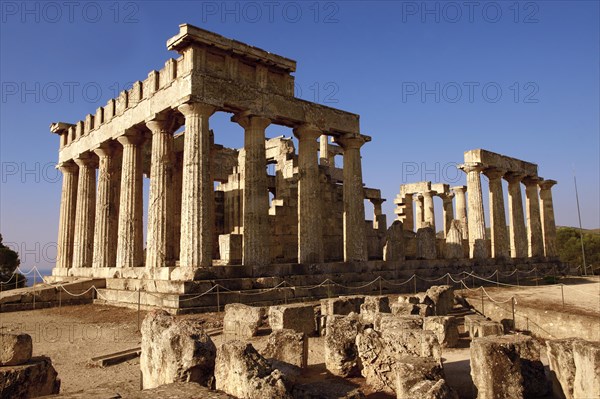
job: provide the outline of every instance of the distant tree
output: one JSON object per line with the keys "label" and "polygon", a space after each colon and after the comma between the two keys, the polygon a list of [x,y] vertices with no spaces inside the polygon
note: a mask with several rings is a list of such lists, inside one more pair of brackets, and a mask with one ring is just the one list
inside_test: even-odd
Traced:
{"label": "distant tree", "polygon": [[[574,267],[583,265],[583,260],[581,248],[581,238],[579,229],[568,227],[559,227],[557,230],[557,247],[559,256],[562,261]],[[583,239],[586,262],[588,266],[592,266],[597,270],[600,266],[600,234],[592,233],[584,231],[583,235]]]}
{"label": "distant tree", "polygon": [[20,264],[19,254],[2,243],[2,236],[0,233],[0,281],[4,283],[9,281],[13,284],[9,283],[2,287],[3,290],[24,286],[26,279],[23,275],[14,272]]}

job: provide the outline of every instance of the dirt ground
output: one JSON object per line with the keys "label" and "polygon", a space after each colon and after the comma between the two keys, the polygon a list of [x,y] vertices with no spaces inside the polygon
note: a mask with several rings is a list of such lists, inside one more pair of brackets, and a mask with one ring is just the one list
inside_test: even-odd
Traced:
{"label": "dirt ground", "polygon": [[[62,381],[61,393],[69,393],[96,388],[114,388],[116,393],[121,389],[139,389],[140,383],[139,359],[135,359],[118,365],[102,368],[93,363],[91,358],[141,346],[141,336],[138,330],[138,315],[135,310],[99,305],[76,306],[20,312],[0,313],[0,331],[17,333],[22,332],[31,334],[34,344],[34,355],[45,355],[50,357]],[[469,341],[464,334],[459,348],[446,349],[443,353],[444,366],[448,383],[459,392],[461,398],[470,399],[474,397],[474,388],[470,377],[469,354]],[[563,282],[570,285],[564,288],[566,304],[582,312],[600,314],[600,283],[598,279],[579,279]],[[543,287],[509,288],[486,288],[490,295],[503,299],[516,295],[520,300],[552,307],[562,304],[560,286]],[[304,380],[324,380],[328,383],[334,384],[340,380],[327,373],[324,365],[323,350],[323,337],[312,337],[309,341],[309,369],[300,377]],[[209,331],[221,326],[223,313],[208,313],[198,315],[180,316],[197,318],[204,320]],[[369,399],[390,398],[394,396],[371,392],[362,379],[356,378],[345,382],[362,388]],[[264,348],[269,331],[265,329],[250,341],[258,351]],[[225,337],[217,332],[212,338],[218,347],[224,341]],[[542,361],[546,364],[545,356],[542,352]],[[140,319],[145,317],[142,311]]]}

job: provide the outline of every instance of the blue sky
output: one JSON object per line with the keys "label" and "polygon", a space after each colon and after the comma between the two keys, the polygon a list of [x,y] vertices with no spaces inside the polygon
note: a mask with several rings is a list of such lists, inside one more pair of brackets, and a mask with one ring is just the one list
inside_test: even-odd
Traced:
{"label": "blue sky", "polygon": [[[49,269],[54,261],[60,199],[61,177],[53,168],[57,158],[58,138],[48,132],[51,121],[77,122],[136,80],[143,80],[152,69],[160,69],[166,60],[177,55],[166,50],[165,41],[178,32],[178,23],[189,23],[297,60],[296,91],[298,97],[360,114],[362,131],[374,139],[363,148],[363,169],[365,185],[382,189],[389,222],[393,216],[393,199],[402,183],[424,180],[465,184],[464,174],[454,169],[467,149],[483,148],[539,164],[539,176],[560,181],[553,191],[557,224],[577,225],[572,171],[576,171],[584,228],[600,228],[599,7],[597,1],[475,2],[309,1],[249,2],[175,1],[19,2],[3,1],[0,30],[0,160],[1,166],[0,229],[5,241],[20,249],[23,265]],[[229,122],[229,114],[217,114],[210,120],[219,142],[228,146],[242,146],[242,129]],[[270,126],[267,135],[292,134],[288,128]],[[441,201],[436,200],[437,220],[441,225]]]}

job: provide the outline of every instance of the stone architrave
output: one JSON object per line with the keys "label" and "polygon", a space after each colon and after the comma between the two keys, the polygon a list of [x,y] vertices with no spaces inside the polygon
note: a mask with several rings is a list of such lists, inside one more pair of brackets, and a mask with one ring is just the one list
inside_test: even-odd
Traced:
{"label": "stone architrave", "polygon": [[96,171],[97,161],[91,154],[87,153],[75,159],[75,163],[79,166],[79,174],[77,200],[75,219],[73,262],[73,267],[91,267],[93,254],[95,206],[96,198]]}
{"label": "stone architrave", "polygon": [[173,135],[174,125],[172,120],[165,117],[147,121],[146,125],[152,133],[152,141],[150,175],[150,183],[148,212],[146,257],[145,268],[150,269],[166,266],[174,261],[174,247],[171,241],[173,237],[173,194],[172,190],[173,184],[173,163],[174,159],[173,148]]}
{"label": "stone architrave", "polygon": [[57,253],[56,268],[72,268],[74,237],[74,232],[76,208],[78,180],[78,167],[74,162],[70,161],[61,164],[58,166],[63,174],[62,192],[61,197],[59,224],[59,231],[57,243]]}
{"label": "stone architrave", "polygon": [[143,256],[143,190],[142,145],[144,138],[141,132],[136,130],[131,130],[117,139],[123,146],[119,213],[118,236],[116,260],[117,267],[135,267],[142,266],[144,261]]}
{"label": "stone architrave", "polygon": [[458,220],[453,220],[450,225],[450,227],[446,235],[445,252],[444,254],[446,259],[462,259],[464,256],[462,241],[463,240],[461,230],[460,231],[461,225]]}
{"label": "stone architrave", "polygon": [[317,138],[321,137],[321,131],[313,126],[304,124],[294,129],[294,134],[298,139],[299,144],[298,153],[298,172],[299,176],[298,185],[298,263],[318,263],[323,262],[323,245],[321,221],[321,199],[317,151],[318,147]]}
{"label": "stone architrave", "polygon": [[508,183],[508,188],[509,224],[509,229],[511,256],[513,258],[523,258],[527,257],[527,239],[523,209],[521,189],[520,184],[524,176],[522,174],[512,173],[507,173],[504,177]]}
{"label": "stone architrave", "polygon": [[539,195],[540,197],[541,219],[542,224],[544,248],[544,253],[546,257],[552,258],[557,256],[556,239],[556,229],[551,188],[558,183],[554,180],[544,180],[539,183],[540,189]]}
{"label": "stone architrave", "polygon": [[243,219],[243,262],[245,266],[262,267],[270,264],[270,237],[268,213],[269,203],[267,183],[265,137],[265,130],[271,123],[270,119],[259,116],[240,114],[233,117],[233,121],[241,125],[245,129],[244,142],[245,158],[244,162]]}
{"label": "stone architrave", "polygon": [[212,254],[214,222],[213,224],[214,190],[210,168],[210,156],[211,150],[209,124],[209,118],[216,111],[213,106],[200,103],[186,103],[177,108],[185,117],[184,153],[183,158],[182,184],[180,253],[180,267],[192,272],[194,269],[212,267]]}
{"label": "stone architrave", "polygon": [[118,227],[118,221],[119,201],[121,168],[117,145],[112,142],[106,142],[94,150],[99,159],[98,184],[98,188],[96,202],[96,212],[94,236],[93,267],[95,268],[116,267],[116,262]]}
{"label": "stone architrave", "polygon": [[344,212],[343,216],[344,236],[344,259],[346,262],[353,261],[367,261],[366,233],[364,219],[364,196],[360,148],[371,138],[360,134],[339,136],[335,140],[344,149],[343,156],[344,161],[343,168],[343,175],[344,179],[343,192]]}
{"label": "stone architrave", "polygon": [[451,188],[454,191],[456,204],[456,219],[460,222],[462,237],[464,239],[468,239],[469,236],[468,231],[468,224],[467,211],[466,196],[465,194],[467,190],[467,186],[459,186]]}
{"label": "stone architrave", "polygon": [[529,257],[539,257],[544,255],[543,235],[541,222],[539,196],[538,191],[538,184],[541,180],[537,177],[527,177],[522,180],[525,186],[526,198],[527,231],[528,247],[528,253]]}
{"label": "stone architrave", "polygon": [[488,252],[486,242],[486,232],[482,192],[480,173],[486,167],[479,163],[465,163],[460,167],[467,175],[468,205],[468,223],[469,237],[470,257],[476,259],[488,258]]}
{"label": "stone architrave", "polygon": [[436,259],[437,255],[436,250],[436,238],[434,229],[431,227],[425,227],[418,229],[416,236],[417,244],[417,258],[422,259],[427,259],[429,260]]}
{"label": "stone architrave", "polygon": [[488,168],[483,173],[489,178],[489,198],[490,220],[491,242],[491,256],[494,258],[505,258],[509,257],[509,242],[507,234],[507,229],[505,215],[504,198],[502,186],[502,177],[506,174],[504,170],[493,168]]}

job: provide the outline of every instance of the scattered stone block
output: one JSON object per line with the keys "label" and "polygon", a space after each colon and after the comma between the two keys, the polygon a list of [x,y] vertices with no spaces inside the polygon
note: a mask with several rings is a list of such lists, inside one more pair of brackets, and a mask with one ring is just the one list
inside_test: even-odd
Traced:
{"label": "scattered stone block", "polygon": [[352,384],[348,382],[329,379],[325,381],[317,381],[308,383],[296,384],[293,389],[293,395],[294,399],[323,399],[327,398],[346,399],[364,399],[366,398],[363,392]]}
{"label": "scattered stone block", "polygon": [[49,357],[39,357],[31,358],[24,364],[0,367],[0,393],[2,398],[21,399],[58,394],[60,389],[60,381]]}
{"label": "scattered stone block", "polygon": [[416,329],[420,330],[423,329],[423,318],[418,315],[396,315],[380,314],[375,320],[374,325],[374,329],[381,332],[382,331],[392,329],[397,329],[401,330],[408,329]]}
{"label": "scattered stone block", "polygon": [[212,340],[204,331],[203,325],[196,320],[176,318],[161,309],[149,313],[143,321],[141,329],[142,338],[140,364],[144,389],[157,387],[157,386],[174,382],[195,382],[201,385],[210,387],[212,384],[215,364],[216,348]]}
{"label": "scattered stone block", "polygon": [[418,314],[423,317],[432,316],[435,314],[434,309],[431,305],[427,304],[417,304],[419,305],[415,305],[418,309]]}
{"label": "scattered stone block", "polygon": [[287,329],[273,331],[268,338],[267,344],[263,354],[266,358],[270,358],[302,368],[307,367],[308,359],[308,340],[306,334]]}
{"label": "scattered stone block", "polygon": [[264,314],[264,308],[235,303],[225,305],[225,313],[223,321],[223,333],[229,335],[235,335],[236,337],[247,338],[255,336],[262,321]]}
{"label": "scattered stone block", "polygon": [[582,340],[573,341],[573,356],[575,368],[575,375],[573,385],[573,394],[574,398],[586,398],[599,397],[600,393],[600,342],[593,342]]}
{"label": "scattered stone block", "polygon": [[326,316],[335,315],[349,315],[350,313],[354,313],[359,314],[361,309],[361,305],[365,302],[365,296],[341,296],[343,297],[323,299],[321,301],[321,314]]}
{"label": "scattered stone block", "polygon": [[215,376],[216,388],[241,399],[261,399],[265,398],[286,399],[292,399],[281,371],[272,368],[270,364],[257,352],[251,344],[235,340],[224,343],[218,350],[215,365]]}
{"label": "scattered stone block", "polygon": [[458,326],[457,325],[456,318],[452,316],[432,316],[430,317],[425,317],[424,320],[423,329],[426,330],[433,331],[436,335],[440,344],[443,348],[450,348],[454,347],[458,344],[459,338]]}
{"label": "scattered stone block", "polygon": [[[440,362],[428,358],[412,357],[405,357],[397,360],[395,367],[396,382],[395,389],[398,398],[437,398],[434,393],[443,391],[445,386],[445,394],[437,397],[442,398],[451,398],[451,391],[445,384],[443,368]],[[436,385],[441,381],[440,387]]]}
{"label": "scattered stone block", "polygon": [[389,297],[385,296],[366,296],[364,302],[360,307],[360,316],[363,323],[368,324],[373,324],[377,315],[381,313],[391,313],[389,301]]}
{"label": "scattered stone block", "polygon": [[415,384],[409,392],[409,396],[397,396],[398,399],[412,398],[425,399],[458,399],[458,395],[450,388],[444,379],[435,381],[427,380],[421,381]]}
{"label": "scattered stone block", "polygon": [[523,377],[524,396],[527,398],[532,397],[543,397],[548,393],[550,386],[545,373],[544,366],[540,359],[541,346],[538,341],[528,336],[520,335],[510,336],[515,343],[521,362],[521,373]]}
{"label": "scattered stone block", "polygon": [[437,255],[436,250],[436,241],[435,232],[432,227],[424,227],[418,229],[416,234],[417,246],[417,258],[431,260],[436,259]]}
{"label": "scattered stone block", "polygon": [[395,315],[418,315],[420,311],[420,309],[418,305],[410,303],[394,303],[390,305],[391,313]]}
{"label": "scattered stone block", "polygon": [[16,334],[0,333],[0,366],[10,366],[23,364],[30,360],[32,356],[32,349],[33,349],[31,336],[27,334]]}
{"label": "scattered stone block", "polygon": [[493,321],[485,320],[481,320],[472,324],[472,327],[469,332],[471,338],[479,337],[496,336],[500,336],[504,334],[504,328],[501,323]]}
{"label": "scattered stone block", "polygon": [[552,389],[555,397],[570,399],[574,399],[573,392],[575,375],[576,371],[573,354],[573,343],[578,338],[568,338],[566,339],[547,340],[546,342],[548,361],[551,374]]}
{"label": "scattered stone block", "polygon": [[304,304],[299,304],[284,305],[270,306],[268,316],[270,327],[274,330],[290,329],[298,332],[302,332],[308,335],[314,334],[316,327],[314,305]]}
{"label": "scattered stone block", "polygon": [[358,356],[358,351],[356,345],[356,338],[361,329],[361,325],[358,315],[352,314],[345,316],[335,315],[327,317],[327,334],[325,338],[325,346],[324,355],[326,368],[334,375],[342,377],[347,377],[359,375]]}
{"label": "scattered stone block", "polygon": [[433,286],[429,288],[426,292],[426,296],[432,300],[435,314],[439,316],[446,315],[452,311],[454,304],[454,292],[452,287],[448,285],[444,285],[440,286]]}
{"label": "scattered stone block", "polygon": [[389,329],[385,328],[381,332],[382,337],[388,346],[388,348],[400,356],[406,356],[429,357],[433,358],[439,361],[441,358],[441,348],[434,332],[420,329]]}
{"label": "scattered stone block", "polygon": [[399,295],[398,298],[398,303],[404,303],[417,304],[420,302],[418,297],[417,296],[409,295]]}

